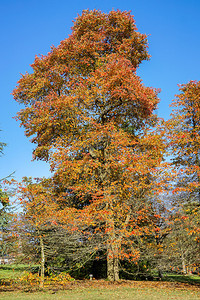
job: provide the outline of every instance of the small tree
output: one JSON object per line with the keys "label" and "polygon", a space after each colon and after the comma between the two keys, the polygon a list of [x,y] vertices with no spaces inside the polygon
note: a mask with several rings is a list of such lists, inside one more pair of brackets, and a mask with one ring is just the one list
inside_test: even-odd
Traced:
{"label": "small tree", "polygon": [[40,287],[43,287],[44,282],[45,264],[47,253],[44,242],[45,239],[48,234],[49,230],[51,230],[54,225],[56,217],[57,205],[53,199],[53,195],[51,195],[51,190],[49,186],[45,184],[46,182],[45,180],[34,183],[31,178],[24,178],[22,182],[17,184],[16,192],[15,194],[16,198],[20,203],[21,207],[23,208],[23,212],[19,213],[18,222],[17,226],[22,250],[25,254],[31,256],[32,261],[37,259],[37,261],[40,256],[41,274]]}
{"label": "small tree", "polygon": [[16,240],[15,234],[12,230],[12,223],[13,213],[11,213],[11,204],[10,206],[9,200],[8,193],[4,191],[0,188],[0,255],[2,258],[9,255],[12,255],[14,251]]}
{"label": "small tree", "polygon": [[91,253],[88,252],[93,249],[93,244],[89,243],[85,240],[85,235],[78,232],[74,232],[68,222],[72,216],[71,211],[67,208],[59,201],[55,187],[50,179],[49,180],[45,179],[34,181],[30,178],[24,178],[20,184],[12,180],[11,183],[16,185],[15,193],[16,201],[18,201],[23,211],[18,214],[18,218],[15,224],[15,231],[19,234],[20,257],[22,261],[34,263],[40,262],[40,287],[43,287],[44,281],[44,276],[48,271],[49,267],[53,268],[57,271],[63,271],[63,266],[65,271],[70,271],[73,266],[81,266],[88,261],[88,257],[91,258]]}
{"label": "small tree", "polygon": [[[11,230],[11,220],[13,215],[11,213],[11,206],[9,202],[9,196],[7,191],[3,189],[3,179],[4,178],[0,179],[0,253],[1,257],[7,256],[7,255],[12,253],[14,249],[15,239],[12,231]],[[0,155],[4,154],[3,153],[3,150],[6,145],[5,143],[1,142],[0,143]]]}

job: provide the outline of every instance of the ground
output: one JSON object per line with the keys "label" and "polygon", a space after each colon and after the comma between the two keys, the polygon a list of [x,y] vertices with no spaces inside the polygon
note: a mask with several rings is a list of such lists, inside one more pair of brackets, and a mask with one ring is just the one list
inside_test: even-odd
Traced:
{"label": "ground", "polygon": [[174,274],[169,274],[164,278],[168,281],[138,281],[124,280],[114,283],[104,280],[81,280],[63,281],[63,278],[53,281],[55,282],[46,281],[45,285],[43,289],[39,289],[38,284],[34,279],[28,282],[20,281],[17,278],[21,275],[24,270],[24,266],[9,266],[0,267],[0,299],[3,300],[56,300],[69,300],[67,299],[76,300],[116,300],[120,299],[127,300],[131,299],[138,300],[166,300],[164,299],[191,300],[200,299],[200,276],[186,276]]}
{"label": "ground", "polygon": [[92,282],[88,281],[77,281],[71,282],[61,290],[57,288],[50,288],[38,291],[34,288],[30,289],[18,290],[11,287],[5,293],[5,290],[0,293],[0,299],[3,300],[24,300],[22,299],[41,300],[45,299],[52,300],[62,300],[66,299],[81,300],[90,300],[123,299],[130,300],[128,299],[141,300],[150,300],[178,299],[187,300],[200,299],[200,287],[192,285],[186,283],[170,282],[127,281],[121,281],[118,283],[111,283],[102,280],[98,281],[95,280]]}

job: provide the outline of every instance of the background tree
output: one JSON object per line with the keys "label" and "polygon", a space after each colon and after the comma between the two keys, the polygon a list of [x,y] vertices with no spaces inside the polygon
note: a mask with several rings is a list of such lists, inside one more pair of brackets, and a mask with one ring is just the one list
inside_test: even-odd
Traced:
{"label": "background tree", "polygon": [[31,178],[24,178],[22,182],[17,184],[17,188],[15,194],[16,199],[20,202],[23,212],[19,214],[17,227],[18,229],[21,250],[22,254],[26,254],[26,260],[29,258],[33,262],[39,261],[41,266],[40,277],[40,287],[43,287],[44,282],[45,262],[48,256],[47,248],[44,241],[49,232],[52,231],[52,225],[57,222],[55,221],[56,215],[56,204],[53,200],[53,195],[51,195],[51,190],[45,181],[41,181],[34,183]]}
{"label": "background tree", "polygon": [[[7,259],[9,255],[12,256],[15,251],[16,243],[16,239],[15,235],[12,230],[12,226],[13,210],[9,201],[9,194],[6,188],[3,183],[3,182],[5,178],[1,178],[0,181],[0,255],[2,259],[5,258]],[[0,143],[0,157],[3,153],[3,150],[6,145],[5,143],[1,142]]]}
{"label": "background tree", "polygon": [[[32,142],[36,144],[34,152],[35,158],[49,161],[54,175],[54,180],[67,189],[72,191],[77,197],[79,204],[78,208],[68,204],[69,194],[68,190],[63,196],[67,207],[66,215],[72,222],[74,228],[84,234],[86,240],[99,238],[94,249],[105,248],[107,255],[107,275],[110,280],[119,280],[119,259],[125,259],[136,260],[140,254],[134,237],[142,236],[154,227],[148,212],[152,205],[148,198],[154,186],[152,179],[155,175],[156,168],[160,165],[164,148],[161,137],[157,133],[152,131],[151,126],[155,125],[156,119],[153,114],[158,102],[157,92],[154,88],[145,87],[135,72],[142,61],[149,59],[146,36],[138,32],[133,18],[129,12],[114,11],[103,13],[96,10],[91,11],[85,10],[76,20],[72,29],[72,34],[57,47],[52,49],[48,56],[37,57],[32,65],[33,73],[24,75],[18,82],[18,86],[14,91],[14,98],[26,106],[19,113],[17,118],[24,127],[27,136],[33,136]],[[83,205],[87,197],[89,203]]]}
{"label": "background tree", "polygon": [[15,250],[14,250],[16,242],[16,238],[14,233],[12,230],[12,219],[13,215],[11,207],[9,200],[8,193],[4,191],[0,188],[0,255],[2,260],[4,261],[4,258],[8,259],[8,255],[12,257]]}
{"label": "background tree", "polygon": [[55,188],[50,179],[45,179],[34,181],[30,178],[24,178],[22,182],[18,183],[13,180],[12,179],[11,184],[15,183],[15,194],[16,200],[20,205],[20,210],[23,209],[23,211],[18,213],[18,218],[15,222],[14,230],[18,235],[19,246],[17,258],[18,258],[18,262],[40,264],[40,271],[41,277],[40,285],[42,288],[44,281],[44,275],[50,272],[58,273],[64,270],[70,272],[72,268],[76,270],[80,268],[89,261],[96,251],[93,250],[94,244],[86,240],[84,235],[76,231],[72,232],[68,223],[69,218],[66,218],[67,214],[67,209],[55,198],[55,194],[57,195],[57,191],[55,192]]}
{"label": "background tree", "polygon": [[0,154],[3,154],[3,148],[7,145],[5,143],[1,142],[0,143]]}
{"label": "background tree", "polygon": [[172,102],[173,112],[171,115],[171,119],[166,122],[168,135],[169,152],[174,170],[176,175],[173,180],[172,184],[171,203],[175,212],[171,214],[169,222],[171,224],[169,227],[171,231],[166,240],[165,250],[169,257],[168,263],[180,269],[185,274],[189,272],[194,264],[199,264],[199,231],[198,229],[200,220],[199,218],[200,184],[200,168],[199,159],[200,152],[199,148],[200,144],[200,104],[199,100],[200,94],[200,82],[196,81],[190,81],[189,83],[180,85],[180,92]]}
{"label": "background tree", "polygon": [[172,104],[174,108],[171,118],[167,123],[171,150],[171,154],[173,158],[173,165],[177,168],[179,180],[177,186],[177,191],[182,190],[181,198],[185,201],[194,202],[199,205],[200,201],[200,137],[200,104],[199,100],[200,94],[200,82],[195,81],[191,81],[187,84],[180,85],[180,94],[176,96],[176,97]]}
{"label": "background tree", "polygon": [[170,233],[167,237],[165,245],[165,249],[168,255],[168,260],[167,267],[173,269],[186,275],[187,274],[191,275],[193,269],[196,269],[200,262],[199,249],[199,225],[197,220],[197,216],[199,213],[197,209],[191,209],[191,207],[181,212],[175,213],[177,214],[172,215],[170,222]]}

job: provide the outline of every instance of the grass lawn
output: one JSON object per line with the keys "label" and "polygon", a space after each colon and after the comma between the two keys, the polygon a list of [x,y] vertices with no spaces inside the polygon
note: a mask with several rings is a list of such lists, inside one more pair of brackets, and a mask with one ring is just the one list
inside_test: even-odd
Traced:
{"label": "grass lawn", "polygon": [[200,286],[200,276],[196,275],[189,275],[185,276],[187,275],[175,274],[167,274],[164,279],[168,281],[174,281],[178,282],[194,284],[199,284]]}
{"label": "grass lawn", "polygon": [[200,290],[192,289],[174,288],[170,288],[163,286],[160,284],[157,286],[138,286],[129,287],[119,286],[111,287],[103,286],[96,288],[81,288],[81,287],[69,290],[61,291],[53,292],[55,291],[42,292],[28,293],[16,291],[17,292],[4,292],[0,294],[0,300],[23,300],[27,299],[36,300],[62,300],[66,299],[77,300],[103,300],[107,299],[112,300],[112,299],[137,300],[154,300],[174,299],[191,300],[200,299]]}
{"label": "grass lawn", "polygon": [[13,264],[11,265],[0,265],[0,280],[7,279],[14,279],[21,276],[23,272],[30,269],[30,266],[22,264],[16,264],[18,265]]}
{"label": "grass lawn", "polygon": [[67,282],[63,285],[46,285],[43,291],[38,291],[38,285],[29,285],[31,284],[21,285],[17,279],[26,270],[30,270],[30,266],[26,265],[5,265],[0,267],[0,300],[24,300],[22,299],[33,300],[65,300],[106,300],[104,299],[112,300],[112,299],[116,300],[120,299],[127,300],[156,300],[173,299],[180,300],[178,299],[187,300],[200,299],[200,276],[186,276],[175,274],[166,274],[165,281],[136,281],[122,280],[117,283],[113,283],[103,280],[92,280],[94,281],[87,280]]}

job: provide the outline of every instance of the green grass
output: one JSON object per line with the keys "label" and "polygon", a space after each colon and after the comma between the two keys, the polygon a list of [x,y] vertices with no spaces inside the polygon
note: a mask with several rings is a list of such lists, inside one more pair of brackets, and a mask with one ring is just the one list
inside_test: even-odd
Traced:
{"label": "green grass", "polygon": [[200,285],[200,276],[196,275],[187,275],[177,274],[171,273],[173,274],[167,274],[164,276],[164,280],[168,281],[172,281],[186,283]]}
{"label": "green grass", "polygon": [[0,265],[0,282],[2,282],[2,280],[10,280],[19,278],[23,273],[25,271],[32,271],[33,269],[38,267],[39,266],[20,264],[13,264],[9,265]]}
{"label": "green grass", "polygon": [[53,292],[41,292],[33,293],[15,292],[0,293],[0,300],[42,300],[66,300],[70,299],[75,300],[107,300],[105,299],[114,300],[120,299],[133,300],[158,300],[170,299],[183,300],[194,300],[200,299],[200,291],[195,290],[171,289],[158,287],[158,288],[143,287],[138,288],[134,287],[119,287],[114,289],[110,288],[111,289],[101,287],[93,289],[89,288],[85,289],[81,289],[81,288],[73,290],[59,291],[53,294]]}
{"label": "green grass", "polygon": [[69,284],[65,286],[65,290],[61,290],[62,286],[54,287],[51,285],[47,287],[42,291],[38,291],[38,286],[30,286],[28,285],[19,287],[18,282],[14,280],[21,276],[24,271],[30,270],[38,266],[32,266],[19,264],[17,265],[6,265],[0,266],[0,283],[12,281],[16,283],[14,285],[10,284],[3,286],[0,293],[0,299],[3,300],[52,300],[66,300],[70,299],[75,300],[116,300],[120,299],[127,300],[158,300],[172,299],[183,300],[191,300],[200,299],[200,277],[194,275],[190,276],[186,276],[173,273],[165,275],[165,281],[122,281],[113,285],[107,281],[93,281],[92,283],[89,281],[81,281],[69,282]]}
{"label": "green grass", "polygon": [[18,277],[27,269],[28,269],[28,266],[22,264],[16,265],[12,264],[14,265],[1,265],[0,268],[0,279],[12,279]]}

